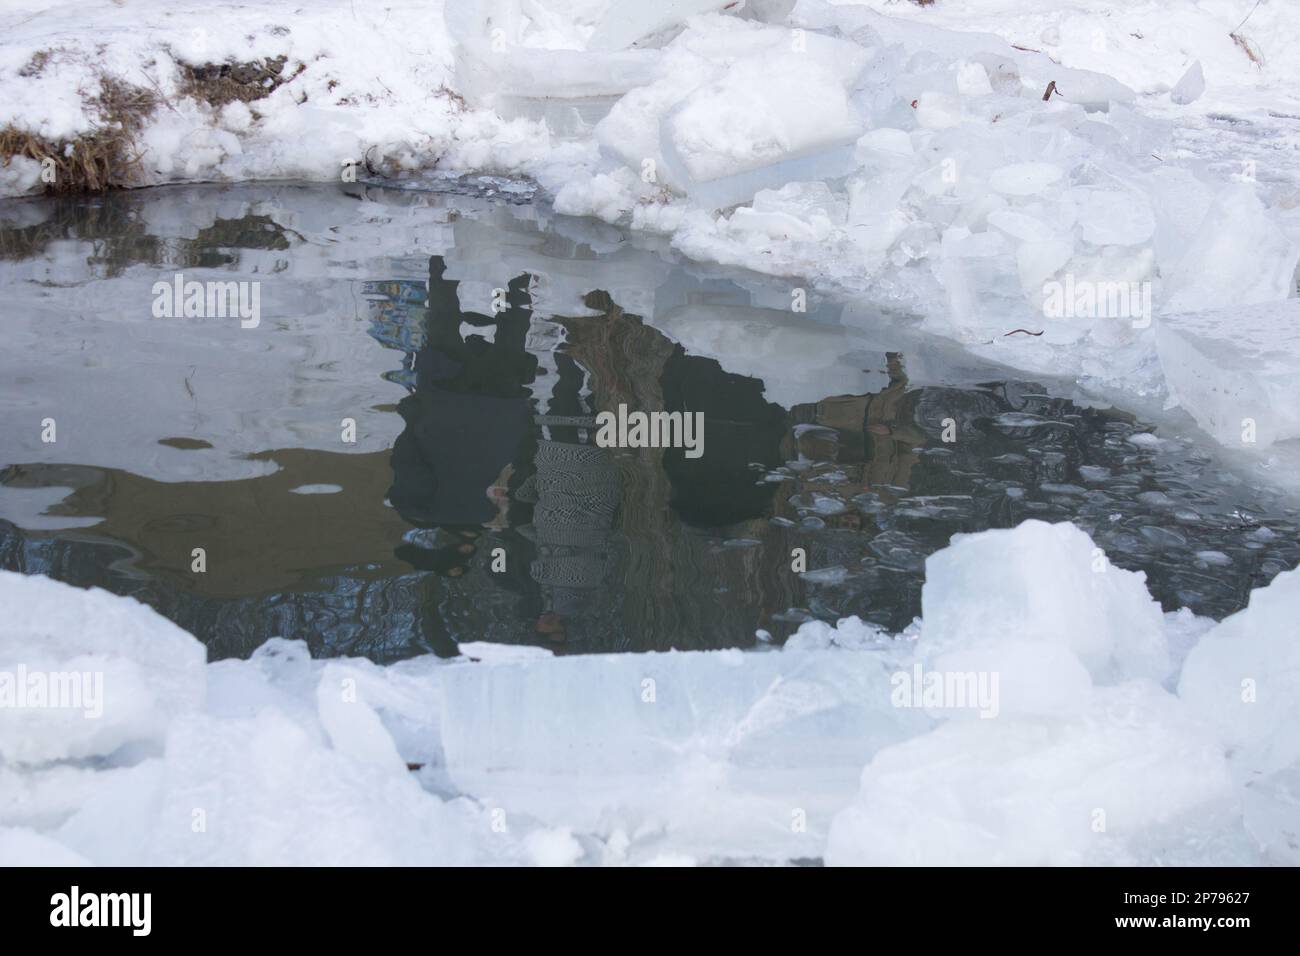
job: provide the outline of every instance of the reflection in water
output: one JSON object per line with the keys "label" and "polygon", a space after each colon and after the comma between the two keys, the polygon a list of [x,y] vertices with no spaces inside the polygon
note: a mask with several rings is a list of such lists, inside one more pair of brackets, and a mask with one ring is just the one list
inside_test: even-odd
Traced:
{"label": "reflection in water", "polygon": [[[566,651],[749,646],[758,627],[781,637],[803,620],[856,614],[898,631],[918,613],[924,559],[958,532],[1012,526],[1029,517],[1078,521],[1121,566],[1142,569],[1163,603],[1221,616],[1243,605],[1249,591],[1299,559],[1295,510],[1247,487],[1188,444],[1133,441],[1144,429],[1126,413],[1079,406],[894,329],[854,331],[834,303],[815,303],[808,317],[790,314],[788,291],[766,280],[693,271],[599,226],[537,221],[538,211],[451,199],[248,186],[0,208],[35,221],[0,227],[0,276],[16,300],[6,324],[5,388],[0,390],[0,566],[137,596],[200,637],[215,656],[245,655],[273,634],[308,639],[315,653],[365,654],[383,661],[470,640],[544,644]],[[266,281],[263,329],[147,317],[151,282],[178,268]],[[597,447],[594,416],[618,408],[704,413],[704,456],[688,460],[681,449]],[[33,437],[48,408],[66,437],[46,446]],[[791,571],[792,549],[807,550],[809,575]],[[339,422],[357,422],[357,444],[340,441]],[[368,244],[381,250],[360,263],[346,257]],[[207,570],[195,574],[193,548],[204,548]]]}
{"label": "reflection in water", "polygon": [[[509,281],[502,308],[490,315],[464,310],[443,259],[433,258],[424,309],[400,308],[420,299],[408,283],[370,285],[386,341],[422,343],[404,362],[410,394],[397,405],[406,427],[393,446],[390,501],[404,519],[429,534],[410,535],[395,554],[413,567],[455,579],[480,604],[481,628],[514,640],[537,640],[590,648],[667,648],[688,640],[688,646],[719,646],[752,640],[752,617],[782,610],[734,572],[745,565],[696,528],[721,528],[765,517],[774,487],[754,484],[750,462],[777,466],[785,414],[764,400],[759,381],[726,373],[712,360],[692,357],[600,292],[586,296],[587,316],[540,316],[533,311],[528,273]],[[688,460],[680,449],[611,449],[595,445],[595,415],[622,403],[634,409],[703,412],[707,454]],[[404,322],[423,327],[406,335],[393,327]],[[777,587],[770,594],[778,602],[790,596]]]}

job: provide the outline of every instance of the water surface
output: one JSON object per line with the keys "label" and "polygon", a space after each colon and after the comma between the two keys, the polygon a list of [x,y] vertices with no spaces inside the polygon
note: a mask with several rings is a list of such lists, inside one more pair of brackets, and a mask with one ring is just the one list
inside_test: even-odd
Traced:
{"label": "water surface", "polygon": [[[856,614],[896,632],[919,614],[924,560],[955,533],[1014,526],[1028,517],[1079,522],[1121,567],[1143,570],[1162,605],[1220,617],[1244,606],[1249,591],[1300,561],[1294,503],[1252,487],[1197,440],[1164,435],[1120,409],[1076,405],[1057,385],[1022,380],[866,307],[811,296],[806,313],[792,310],[792,282],[685,264],[652,241],[496,197],[323,186],[251,185],[150,190],[98,198],[0,203],[0,567],[136,596],[200,637],[214,658],[247,654],[272,635],[308,640],[314,654],[359,654],[385,661],[476,640],[542,644],[567,652],[751,646],[760,627],[780,641],[803,620]],[[704,413],[704,455],[693,460],[680,449],[598,447],[594,416],[618,408]],[[232,317],[155,318],[152,288],[183,279],[259,282],[261,323],[249,329]],[[791,570],[794,549],[807,553],[807,574]]]}

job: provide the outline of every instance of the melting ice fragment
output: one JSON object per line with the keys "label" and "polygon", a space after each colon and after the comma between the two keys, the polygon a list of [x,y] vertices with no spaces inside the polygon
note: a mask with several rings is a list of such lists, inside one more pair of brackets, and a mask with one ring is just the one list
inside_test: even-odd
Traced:
{"label": "melting ice fragment", "polygon": [[1172,102],[1182,105],[1190,104],[1199,98],[1205,90],[1206,84],[1201,62],[1197,59],[1175,85],[1170,94]]}

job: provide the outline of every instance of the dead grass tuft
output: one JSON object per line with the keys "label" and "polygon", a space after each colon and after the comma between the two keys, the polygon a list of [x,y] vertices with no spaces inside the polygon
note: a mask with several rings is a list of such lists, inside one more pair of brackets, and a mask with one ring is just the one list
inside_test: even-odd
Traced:
{"label": "dead grass tuft", "polygon": [[244,62],[211,63],[198,65],[181,63],[182,75],[179,95],[191,97],[219,109],[228,103],[236,101],[247,103],[264,98],[303,72],[305,66],[301,65],[289,76],[282,76],[288,57],[282,56]]}
{"label": "dead grass tuft", "polygon": [[158,99],[152,91],[101,75],[98,90],[84,100],[100,120],[90,133],[71,140],[54,141],[10,124],[0,128],[0,165],[8,166],[15,156],[24,156],[43,164],[53,174],[45,185],[46,193],[96,191],[131,185],[137,177],[140,158],[136,143],[138,133],[157,107]]}

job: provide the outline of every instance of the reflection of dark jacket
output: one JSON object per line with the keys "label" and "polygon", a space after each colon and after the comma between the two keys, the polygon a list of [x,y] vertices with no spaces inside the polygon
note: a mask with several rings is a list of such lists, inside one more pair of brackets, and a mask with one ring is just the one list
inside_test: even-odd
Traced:
{"label": "reflection of dark jacket", "polygon": [[[529,318],[526,275],[509,283],[508,308],[493,318],[460,311],[455,282],[443,279],[443,261],[435,259],[431,272],[427,342],[415,357],[416,389],[397,406],[406,424],[391,453],[394,481],[388,497],[403,519],[420,526],[480,526],[498,514],[487,490],[515,458],[531,432],[532,418],[528,386],[533,380],[537,361],[524,349]],[[493,342],[479,336],[460,337],[461,321],[497,325]]]}
{"label": "reflection of dark jacket", "polygon": [[433,387],[418,391],[402,400],[397,407],[407,426],[394,445],[391,461],[395,477],[388,497],[403,519],[417,526],[473,526],[485,524],[498,513],[486,492],[505,466],[512,461],[532,427],[527,400],[451,391]]}

